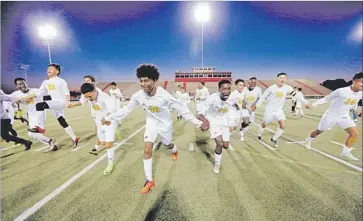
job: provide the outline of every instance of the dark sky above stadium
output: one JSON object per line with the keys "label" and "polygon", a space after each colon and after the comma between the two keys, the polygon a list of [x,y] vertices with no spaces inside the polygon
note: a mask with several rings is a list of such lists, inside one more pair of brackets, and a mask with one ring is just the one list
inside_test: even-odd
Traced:
{"label": "dark sky above stadium", "polygon": [[[29,64],[28,77],[32,86],[39,86],[46,75],[45,71],[48,63],[48,55],[46,46],[37,33],[37,26],[44,24],[53,24],[57,29],[57,35],[51,42],[52,61],[62,64],[63,69],[62,77],[66,79],[72,88],[77,87],[85,74],[92,74],[100,81],[135,80],[135,68],[141,63],[153,63],[158,66],[162,74],[161,80],[173,80],[173,73],[178,70],[189,71],[193,67],[201,67],[201,25],[195,21],[193,12],[196,2],[26,2],[2,3],[1,44],[1,72],[2,88],[7,84],[12,84],[12,79],[24,75],[19,64]],[[308,78],[319,81],[327,79],[344,78],[349,80],[354,72],[362,71],[362,2],[214,2],[210,4],[212,13],[211,20],[204,25],[204,66],[216,67],[219,71],[233,71],[233,76],[245,78],[256,76],[262,79],[273,79],[279,71],[287,72],[290,78]]]}

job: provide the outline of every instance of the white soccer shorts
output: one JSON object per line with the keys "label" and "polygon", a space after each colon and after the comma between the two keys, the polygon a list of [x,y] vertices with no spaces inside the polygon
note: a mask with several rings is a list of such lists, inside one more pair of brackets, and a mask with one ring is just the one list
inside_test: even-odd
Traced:
{"label": "white soccer shorts", "polygon": [[162,128],[154,126],[149,126],[151,127],[146,127],[144,135],[144,142],[150,142],[155,143],[156,140],[159,135],[160,140],[164,145],[168,145],[171,143],[172,139],[172,132],[173,132],[172,128]]}
{"label": "white soccer shorts", "polygon": [[[29,127],[29,128],[33,128],[37,127],[37,126],[41,128],[45,128],[45,117],[46,113],[45,112],[41,113],[37,113],[35,110],[34,112],[28,113]],[[39,114],[43,114],[43,118],[41,115]]]}
{"label": "white soccer shorts", "polygon": [[338,125],[340,128],[345,129],[356,126],[355,122],[352,120],[350,116],[347,116],[343,117],[334,115],[324,114],[320,121],[318,125],[318,130],[321,131],[325,131],[330,130],[336,125]]}
{"label": "white soccer shorts", "polygon": [[223,141],[229,141],[230,139],[230,135],[229,126],[228,126],[224,124],[219,121],[213,120],[209,120],[210,124],[210,138],[213,139],[218,138],[216,137],[222,136]]}
{"label": "white soccer shorts", "polygon": [[52,110],[54,115],[57,117],[55,118],[64,117],[64,110],[66,107],[66,102],[62,100],[56,99],[55,100],[45,101],[48,105],[49,106],[49,110]]}
{"label": "white soccer shorts", "polygon": [[116,121],[112,120],[110,125],[103,125],[100,123],[97,124],[97,136],[100,142],[114,142],[116,130],[118,126],[118,124]]}
{"label": "white soccer shorts", "polygon": [[272,113],[265,111],[263,119],[263,122],[266,124],[273,123],[271,122],[277,121],[286,120],[286,119],[285,115],[283,111],[272,112]]}

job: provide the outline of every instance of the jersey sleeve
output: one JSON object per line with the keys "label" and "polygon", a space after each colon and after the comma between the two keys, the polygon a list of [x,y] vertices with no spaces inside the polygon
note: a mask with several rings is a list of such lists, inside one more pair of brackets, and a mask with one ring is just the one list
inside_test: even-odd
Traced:
{"label": "jersey sleeve", "polygon": [[63,91],[65,95],[70,95],[70,93],[67,82],[64,80],[62,80],[62,91]]}
{"label": "jersey sleeve", "polygon": [[200,114],[204,116],[207,114],[213,103],[213,96],[209,96],[205,101],[201,102],[199,107],[198,114]]}
{"label": "jersey sleeve", "polygon": [[332,92],[328,95],[316,101],[312,104],[314,108],[315,106],[316,108],[316,106],[330,102],[333,98],[338,97],[340,92],[340,89],[338,89]]}
{"label": "jersey sleeve", "polygon": [[256,104],[256,107],[259,107],[266,99],[270,94],[271,92],[271,87],[269,87],[269,88],[265,90],[265,91],[260,98]]}
{"label": "jersey sleeve", "polygon": [[106,121],[114,120],[118,120],[119,121],[123,119],[129,115],[139,103],[138,98],[138,93],[132,96],[128,104],[122,108],[118,111],[114,113],[110,114],[107,116],[105,118]]}
{"label": "jersey sleeve", "polygon": [[302,93],[300,92],[301,93],[296,93],[295,97],[297,101],[298,101],[305,105],[309,103],[304,97]]}
{"label": "jersey sleeve", "polygon": [[48,92],[46,81],[47,80],[44,80],[41,85],[39,89],[39,91],[40,89],[45,96]]}

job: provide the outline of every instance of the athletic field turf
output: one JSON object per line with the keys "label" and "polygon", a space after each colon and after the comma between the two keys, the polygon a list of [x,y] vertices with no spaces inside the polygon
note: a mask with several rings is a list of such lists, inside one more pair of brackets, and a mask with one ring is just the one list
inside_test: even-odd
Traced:
{"label": "athletic field turf", "polygon": [[[12,144],[1,143],[1,216],[2,220],[63,220],[98,220],[160,220],[231,221],[244,220],[261,221],[272,220],[281,221],[308,220],[362,220],[362,129],[361,118],[358,123],[359,137],[353,153],[361,160],[354,162],[340,157],[341,144],[345,142],[346,133],[338,128],[323,134],[312,143],[313,151],[298,145],[285,143],[294,140],[304,140],[317,125],[323,112],[327,106],[323,106],[310,110],[304,110],[307,116],[303,118],[291,117],[290,110],[290,99],[286,106],[287,126],[276,151],[270,150],[272,133],[266,130],[262,136],[266,146],[258,142],[256,137],[257,127],[252,124],[244,142],[239,141],[239,133],[233,134],[232,143],[233,148],[223,151],[221,171],[217,176],[212,172],[214,141],[209,139],[209,132],[202,132],[176,118],[174,113],[174,140],[179,150],[179,159],[174,163],[168,150],[163,146],[153,151],[153,170],[156,187],[148,195],[141,195],[140,190],[145,181],[143,167],[143,138],[145,115],[141,108],[136,109],[132,115],[123,120],[121,129],[122,139],[117,141],[116,166],[112,174],[107,177],[102,174],[108,162],[105,149],[97,157],[88,153],[92,148],[95,140],[94,124],[87,106],[66,110],[66,118],[77,135],[81,136],[81,142],[76,152],[71,148],[72,141],[58,123],[52,114],[48,114],[46,135],[54,137],[62,149],[55,152],[43,153],[44,144],[36,143],[29,152],[24,152],[24,147],[13,147]],[[17,121],[15,125],[21,136],[26,136],[26,127]],[[196,152],[189,152],[188,143],[195,140],[197,135]],[[261,123],[263,108],[258,110],[256,122]],[[268,127],[275,131],[277,123]],[[191,111],[196,112],[193,103]]]}

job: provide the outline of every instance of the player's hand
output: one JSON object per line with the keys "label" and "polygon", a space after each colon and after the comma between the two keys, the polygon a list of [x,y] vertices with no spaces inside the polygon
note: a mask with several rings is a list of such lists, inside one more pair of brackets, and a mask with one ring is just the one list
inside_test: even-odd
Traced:
{"label": "player's hand", "polygon": [[240,110],[239,106],[237,105],[239,104],[234,104],[234,107],[238,110]]}
{"label": "player's hand", "polygon": [[231,133],[237,128],[234,126],[230,126],[229,129],[230,133]]}
{"label": "player's hand", "polygon": [[254,104],[251,106],[251,110],[254,111],[256,110],[256,104]]}
{"label": "player's hand", "polygon": [[75,105],[71,103],[68,103],[67,106],[67,108],[73,108]]}
{"label": "player's hand", "polygon": [[102,125],[106,125],[108,126],[112,123],[110,121],[106,121],[105,119],[102,119],[101,122]]}
{"label": "player's hand", "polygon": [[309,103],[304,106],[308,109],[312,109],[312,104]]}
{"label": "player's hand", "polygon": [[204,120],[201,126],[201,130],[204,131],[208,130],[210,126],[209,123],[209,121],[208,120]]}

